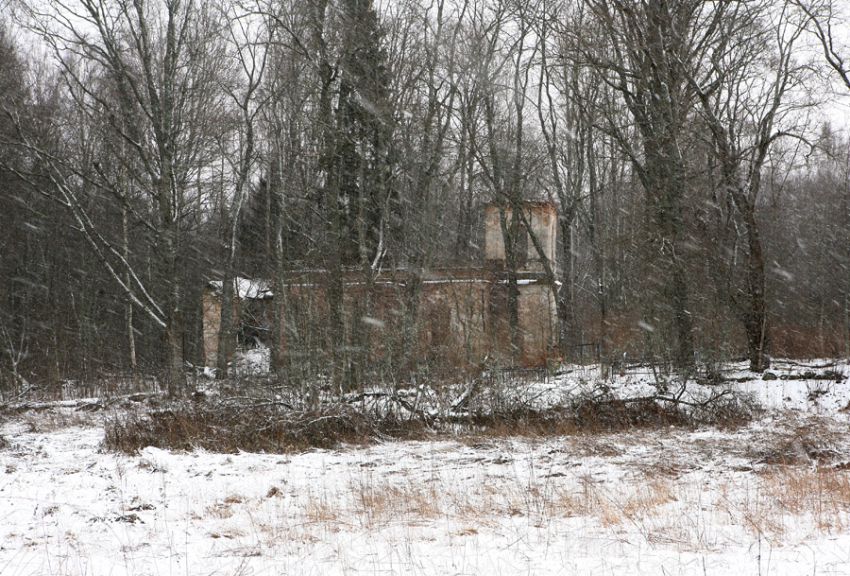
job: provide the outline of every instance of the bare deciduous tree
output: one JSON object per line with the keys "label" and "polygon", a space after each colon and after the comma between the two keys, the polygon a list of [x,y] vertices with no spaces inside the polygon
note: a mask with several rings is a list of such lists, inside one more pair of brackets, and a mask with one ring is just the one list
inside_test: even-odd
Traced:
{"label": "bare deciduous tree", "polygon": [[[100,232],[80,198],[90,187],[106,191],[124,203],[129,195],[95,158],[88,166],[80,165],[71,148],[54,154],[31,141],[24,144],[47,164],[61,202],[73,213],[80,229],[104,266],[129,297],[164,331],[166,366],[164,376],[172,393],[177,393],[184,382],[184,281],[180,264],[185,240],[183,225],[188,212],[194,208],[189,187],[193,174],[200,170],[208,139],[205,129],[215,111],[215,66],[209,61],[215,26],[210,13],[190,0],[173,0],[152,4],[141,1],[117,4],[101,0],[81,0],[73,4],[21,3],[26,25],[46,42],[61,70],[69,96],[86,122],[106,121],[105,128],[125,144],[133,163],[127,166],[133,186],[144,192],[151,214],[134,211],[133,216],[154,235],[157,272],[153,286],[125,259],[116,243]],[[111,87],[107,93],[96,90],[92,73]],[[129,273],[132,283],[126,283],[124,272]]]}

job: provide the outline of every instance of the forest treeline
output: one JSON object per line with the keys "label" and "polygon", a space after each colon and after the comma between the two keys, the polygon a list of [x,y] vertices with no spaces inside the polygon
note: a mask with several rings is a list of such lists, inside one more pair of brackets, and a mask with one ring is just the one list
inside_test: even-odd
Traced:
{"label": "forest treeline", "polygon": [[[500,205],[508,271],[519,267],[528,227],[517,207],[527,200],[550,200],[558,206],[558,258],[542,263],[557,289],[558,353],[565,361],[578,359],[588,343],[598,343],[604,357],[649,359],[681,366],[746,357],[755,371],[767,368],[771,356],[846,356],[850,342],[850,143],[834,110],[850,88],[839,31],[841,3],[822,0],[755,0],[743,3],[690,0],[246,0],[78,0],[62,2],[6,1],[0,43],[0,388],[10,394],[28,385],[132,372],[157,375],[178,391],[188,367],[202,365],[201,293],[210,280],[224,280],[222,300],[232,301],[234,276],[263,278],[280,287],[293,269],[327,270],[325,333],[310,349],[335,378],[345,378],[356,347],[382,337],[378,323],[346,319],[342,272],[358,271],[368,286],[382,269],[418,270],[475,264],[482,259],[482,206]],[[227,304],[221,316],[221,350],[233,350],[237,329]],[[407,286],[405,325],[415,330],[420,288]],[[272,368],[285,373],[304,358],[272,353]],[[272,333],[297,338],[301,327],[287,326],[278,313]],[[369,317],[369,289],[358,309]]]}

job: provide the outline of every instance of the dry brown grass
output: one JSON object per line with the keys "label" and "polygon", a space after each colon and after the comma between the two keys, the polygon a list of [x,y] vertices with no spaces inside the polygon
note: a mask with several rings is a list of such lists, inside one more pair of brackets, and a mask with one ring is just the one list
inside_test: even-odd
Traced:
{"label": "dry brown grass", "polygon": [[634,485],[623,485],[615,487],[607,487],[587,478],[581,478],[581,490],[559,493],[557,498],[549,503],[547,513],[557,516],[585,516],[596,517],[603,527],[614,527],[629,523],[641,524],[661,514],[660,508],[677,500],[674,486],[668,478],[646,478]]}
{"label": "dry brown grass", "polygon": [[767,497],[774,502],[779,510],[792,515],[811,517],[814,525],[823,533],[841,532],[847,528],[850,517],[850,472],[825,468],[815,468],[782,467],[772,469],[762,477],[762,482]]}
{"label": "dry brown grass", "polygon": [[402,483],[381,482],[376,484],[362,480],[352,484],[352,491],[354,495],[354,514],[361,525],[372,527],[399,520],[416,523],[438,517],[443,514],[443,500],[442,496],[432,484],[406,481]]}
{"label": "dry brown grass", "polygon": [[850,472],[823,467],[818,468],[779,465],[767,468],[742,490],[735,491],[733,486],[723,485],[718,506],[729,518],[731,522],[742,524],[749,532],[778,542],[792,530],[802,530],[817,534],[830,534],[844,531],[850,527]]}
{"label": "dry brown grass", "polygon": [[442,517],[479,529],[497,524],[500,518],[515,516],[525,517],[537,524],[573,517],[595,518],[603,528],[635,527],[650,541],[674,542],[697,548],[707,546],[710,539],[699,526],[705,525],[707,517],[722,517],[754,534],[780,539],[790,527],[805,523],[815,532],[832,533],[850,528],[850,471],[830,469],[805,469],[797,467],[775,467],[743,484],[721,484],[718,498],[706,500],[699,486],[681,487],[674,478],[663,476],[647,476],[611,486],[586,477],[558,485],[550,485],[544,480],[530,484],[507,478],[468,491],[436,483],[410,482],[370,484],[362,481],[353,486],[354,504],[349,510],[334,510],[335,519],[341,515],[362,526],[372,528],[394,522],[419,523]]}
{"label": "dry brown grass", "polygon": [[598,494],[598,490],[589,482],[582,482],[582,488],[579,490],[559,490],[556,494],[551,503],[552,510],[556,515],[566,517],[586,516],[592,513],[593,509],[600,505]]}
{"label": "dry brown grass", "polygon": [[307,522],[314,524],[332,524],[339,523],[343,517],[343,512],[340,508],[338,503],[331,503],[324,497],[315,497],[311,496],[307,500],[304,511]]}
{"label": "dry brown grass", "polygon": [[227,519],[233,517],[234,513],[231,504],[223,502],[218,502],[207,507],[206,506],[205,513],[206,517],[211,517],[221,519]]}
{"label": "dry brown grass", "polygon": [[215,539],[223,538],[228,539],[234,539],[239,538],[245,535],[244,531],[234,528],[230,528],[226,530],[210,532],[208,537]]}
{"label": "dry brown grass", "polygon": [[238,494],[231,494],[224,498],[223,502],[226,504],[240,504],[244,502],[244,497]]}
{"label": "dry brown grass", "polygon": [[[478,482],[459,481],[452,475],[421,476],[414,474],[377,475],[371,469],[362,471],[342,483],[299,495],[284,517],[277,517],[269,536],[279,538],[283,534],[321,539],[324,532],[354,531],[379,532],[391,526],[418,526],[448,523],[453,535],[469,537],[504,526],[506,518],[517,518],[521,523],[539,527],[578,518],[613,534],[638,534],[649,543],[675,546],[682,550],[717,550],[746,534],[777,544],[794,538],[841,532],[850,528],[850,471],[833,468],[769,466],[761,473],[736,473],[726,477],[695,475],[671,476],[647,474],[630,475],[613,481],[605,476],[564,474],[539,476],[509,473],[481,476]],[[233,493],[205,509],[206,516],[223,520],[245,512],[242,507],[256,502]],[[227,538],[221,527],[217,529],[222,538]],[[706,490],[706,480],[713,486]]]}
{"label": "dry brown grass", "polygon": [[563,518],[587,516],[597,518],[603,526],[608,527],[646,519],[658,514],[659,508],[676,500],[674,484],[668,479],[652,479],[639,486],[606,487],[588,478],[580,479],[578,489],[574,484],[558,485],[544,481],[529,483],[510,478],[502,478],[491,483],[479,485],[472,489],[460,489],[437,482],[413,481],[382,482],[372,483],[370,479],[359,480],[350,486],[353,504],[348,507],[338,505],[329,514],[322,499],[312,498],[304,509],[312,521],[319,521],[327,512],[330,520],[345,519],[349,522],[371,528],[395,522],[422,523],[438,518],[447,518],[468,526],[482,527],[496,524],[499,518],[516,516],[528,518],[537,525]]}
{"label": "dry brown grass", "polygon": [[664,478],[653,478],[637,488],[634,492],[628,495],[622,505],[622,514],[629,519],[634,519],[655,514],[658,508],[677,500],[671,480]]}

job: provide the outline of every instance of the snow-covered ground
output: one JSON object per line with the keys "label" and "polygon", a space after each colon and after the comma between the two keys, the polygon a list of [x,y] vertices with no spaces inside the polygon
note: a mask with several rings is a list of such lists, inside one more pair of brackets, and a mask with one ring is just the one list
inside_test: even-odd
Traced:
{"label": "snow-covered ground", "polygon": [[[734,384],[749,391],[771,410],[753,424],[737,430],[671,429],[547,438],[462,438],[455,441],[398,442],[289,455],[177,453],[148,448],[133,456],[103,452],[99,415],[83,415],[68,408],[18,415],[0,429],[10,445],[0,451],[0,575],[45,575],[431,574],[744,575],[850,574],[850,432],[848,383],[804,378],[763,381],[759,378]],[[528,388],[538,398],[559,398],[603,375],[578,367],[560,377]],[[635,396],[655,378],[636,370],[609,378],[613,387]],[[788,365],[786,374],[802,373],[810,368]],[[738,378],[753,377],[740,367]],[[847,374],[846,364],[831,369]]]}

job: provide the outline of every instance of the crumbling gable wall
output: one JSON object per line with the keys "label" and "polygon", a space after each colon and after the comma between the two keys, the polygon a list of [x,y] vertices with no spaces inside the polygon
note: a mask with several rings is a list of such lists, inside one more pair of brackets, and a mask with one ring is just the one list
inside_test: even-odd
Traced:
{"label": "crumbling gable wall", "polygon": [[[534,241],[535,239],[553,268],[557,261],[556,255],[557,245],[557,210],[554,204],[549,202],[526,202],[524,206],[524,216],[529,225],[530,233],[526,233],[527,238],[522,243],[526,252],[521,259],[524,264],[523,269],[527,271],[543,271],[540,254]],[[506,221],[510,221],[512,216],[512,208],[492,204],[485,207],[485,259],[491,266],[504,267],[506,259],[504,241],[500,220],[503,213]]]}

